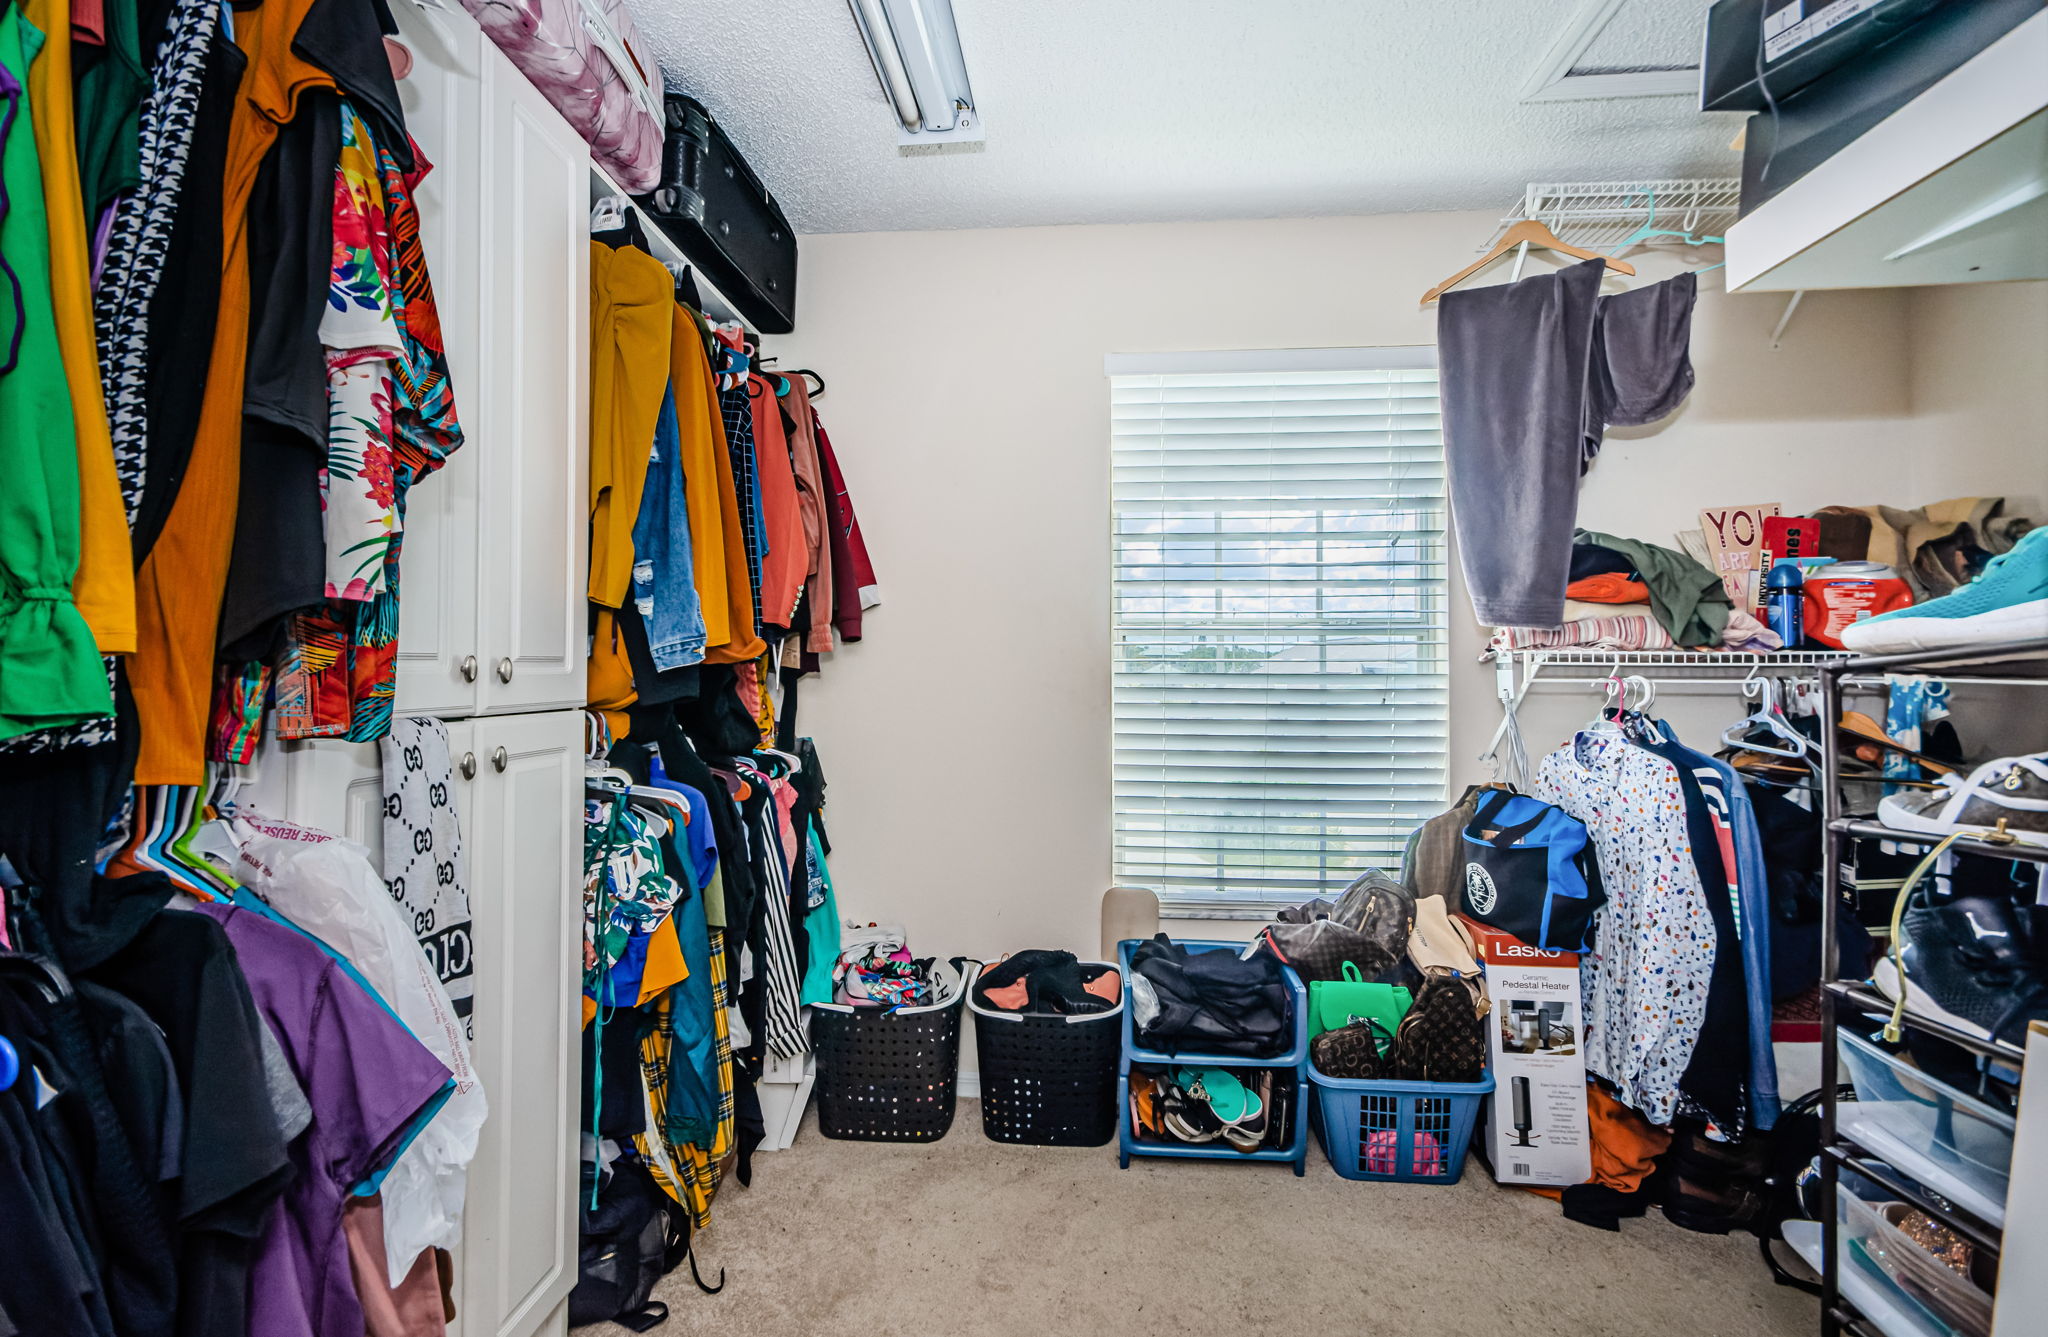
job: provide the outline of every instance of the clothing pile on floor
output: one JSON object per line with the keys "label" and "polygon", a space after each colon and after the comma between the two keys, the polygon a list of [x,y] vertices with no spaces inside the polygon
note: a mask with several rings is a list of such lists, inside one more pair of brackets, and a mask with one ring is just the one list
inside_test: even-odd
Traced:
{"label": "clothing pile on floor", "polygon": [[1296,1083],[1288,1069],[1189,1066],[1161,1069],[1133,1068],[1130,1079],[1131,1123],[1139,1139],[1200,1145],[1221,1141],[1239,1151],[1249,1153],[1288,1147],[1295,1104]]}
{"label": "clothing pile on floor", "polygon": [[901,1008],[944,1005],[957,995],[962,983],[957,969],[935,958],[912,958],[902,927],[870,924],[865,927],[848,927],[842,938],[842,949],[834,969],[835,1001],[849,1006]]}
{"label": "clothing pile on floor", "polygon": [[1115,967],[1099,963],[1083,963],[1070,951],[1029,950],[1013,954],[983,969],[975,983],[972,1001],[978,1007],[996,1011],[1051,1015],[1084,1015],[1114,1010],[1121,996],[1121,975]]}

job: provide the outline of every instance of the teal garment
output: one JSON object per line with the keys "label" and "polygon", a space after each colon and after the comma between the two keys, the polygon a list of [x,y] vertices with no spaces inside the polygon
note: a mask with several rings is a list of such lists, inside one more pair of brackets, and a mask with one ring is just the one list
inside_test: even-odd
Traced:
{"label": "teal garment", "polygon": [[151,82],[141,59],[137,0],[104,0],[105,44],[74,43],[75,117],[82,196],[88,215],[85,221],[89,231],[117,196],[140,188],[140,125],[142,104]]}
{"label": "teal garment", "polygon": [[1685,553],[1651,544],[1578,529],[1573,540],[1620,552],[1632,562],[1648,590],[1652,613],[1679,647],[1720,650],[1732,605],[1720,577]]}
{"label": "teal garment", "polygon": [[[52,298],[49,232],[29,97],[24,90],[0,155],[0,177],[9,203],[0,223],[0,253],[21,284],[23,310],[17,364],[0,378],[0,570],[0,739],[113,714],[107,675],[90,630],[73,602],[72,586],[80,558],[81,495],[73,414],[58,342]],[[26,91],[30,61],[43,44],[40,32],[11,6],[0,12],[0,65]],[[0,336],[11,332],[14,312],[8,309]]]}
{"label": "teal garment", "polygon": [[833,1002],[833,970],[841,951],[841,925],[831,878],[821,842],[814,827],[809,834],[810,849],[823,885],[824,901],[808,913],[804,921],[808,944],[808,959],[801,983],[799,1001],[804,1005]]}
{"label": "teal garment", "polygon": [[[667,1097],[663,1114],[664,1133],[669,1142],[697,1147],[708,1154],[714,1145],[719,1121],[720,1090],[714,1013],[715,1003],[704,896],[693,886],[674,908],[673,920],[688,975],[672,987]],[[697,873],[688,857],[677,857],[673,864],[693,881]]]}

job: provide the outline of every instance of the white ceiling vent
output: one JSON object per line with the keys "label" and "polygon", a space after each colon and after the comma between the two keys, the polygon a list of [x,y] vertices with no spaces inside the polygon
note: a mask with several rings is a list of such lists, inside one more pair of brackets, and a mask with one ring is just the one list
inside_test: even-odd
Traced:
{"label": "white ceiling vent", "polygon": [[1576,13],[1560,28],[1557,37],[1522,88],[1524,102],[1595,100],[1660,96],[1696,95],[1699,87],[1699,59],[1704,40],[1705,0],[1581,0]]}

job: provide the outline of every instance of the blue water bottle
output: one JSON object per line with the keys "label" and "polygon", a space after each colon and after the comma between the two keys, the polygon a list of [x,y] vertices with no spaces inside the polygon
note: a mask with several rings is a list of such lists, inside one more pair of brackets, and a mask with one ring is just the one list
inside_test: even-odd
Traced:
{"label": "blue water bottle", "polygon": [[1803,574],[1797,561],[1781,558],[1768,573],[1765,582],[1765,608],[1769,626],[1780,638],[1786,650],[1798,649],[1803,639]]}

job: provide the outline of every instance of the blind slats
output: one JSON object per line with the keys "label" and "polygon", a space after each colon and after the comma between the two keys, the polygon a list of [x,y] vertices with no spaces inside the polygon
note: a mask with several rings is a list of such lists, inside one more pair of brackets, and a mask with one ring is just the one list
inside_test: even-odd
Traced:
{"label": "blind slats", "polygon": [[1412,826],[1441,806],[1447,738],[1447,512],[1436,371],[1413,369],[1112,376],[1115,841],[1118,876],[1203,905],[1297,897],[1343,885],[1370,863],[1395,864]]}

